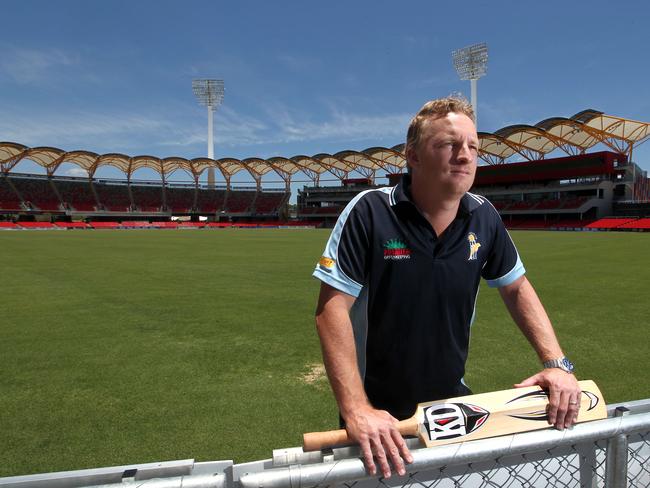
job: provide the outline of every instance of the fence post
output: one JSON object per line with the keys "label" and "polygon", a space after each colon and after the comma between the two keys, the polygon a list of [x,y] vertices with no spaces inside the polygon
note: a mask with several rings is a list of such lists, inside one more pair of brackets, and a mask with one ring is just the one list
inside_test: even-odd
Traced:
{"label": "fence post", "polygon": [[598,488],[596,476],[596,468],[597,464],[596,453],[596,445],[595,442],[582,446],[576,446],[579,456],[580,488]]}
{"label": "fence post", "polygon": [[[609,439],[607,444],[605,484],[606,488],[627,488],[627,472],[628,450],[628,440],[626,434],[621,434]],[[614,413],[614,417],[622,417],[627,415],[631,412],[626,407],[620,406],[615,409]]]}

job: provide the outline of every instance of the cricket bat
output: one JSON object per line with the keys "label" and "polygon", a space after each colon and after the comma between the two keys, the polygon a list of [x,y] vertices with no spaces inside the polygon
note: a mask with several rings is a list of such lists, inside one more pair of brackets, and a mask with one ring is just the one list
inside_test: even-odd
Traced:
{"label": "cricket bat", "polygon": [[[399,431],[404,436],[418,437],[429,447],[535,430],[549,428],[547,413],[548,399],[548,392],[537,386],[533,386],[460,397],[419,404],[413,417],[399,422]],[[607,413],[605,401],[598,387],[593,381],[578,381],[582,392],[577,423],[607,418]],[[303,437],[303,451],[311,451],[352,444],[346,433],[346,429],[330,431],[306,433]]]}

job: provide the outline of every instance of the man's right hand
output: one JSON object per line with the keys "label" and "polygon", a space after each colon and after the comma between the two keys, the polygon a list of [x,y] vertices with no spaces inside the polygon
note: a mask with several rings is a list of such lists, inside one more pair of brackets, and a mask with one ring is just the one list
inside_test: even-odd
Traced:
{"label": "man's right hand", "polygon": [[401,477],[406,473],[404,462],[411,463],[413,459],[407,446],[398,429],[398,420],[391,415],[387,411],[374,409],[369,405],[361,408],[357,408],[351,413],[345,416],[346,428],[349,437],[360,445],[364,462],[370,475],[375,477],[376,473],[375,459],[379,466],[383,477],[388,479],[391,475],[391,464]]}
{"label": "man's right hand", "polygon": [[376,476],[375,459],[384,477],[388,478],[391,474],[390,462],[400,476],[405,474],[404,460],[408,463],[412,462],[412,457],[397,427],[397,420],[386,411],[374,409],[367,398],[359,371],[352,325],[348,314],[356,298],[323,283],[316,312],[316,326],[321,342],[325,367],[342,416],[345,420],[348,437],[360,445],[366,469],[371,476]]}

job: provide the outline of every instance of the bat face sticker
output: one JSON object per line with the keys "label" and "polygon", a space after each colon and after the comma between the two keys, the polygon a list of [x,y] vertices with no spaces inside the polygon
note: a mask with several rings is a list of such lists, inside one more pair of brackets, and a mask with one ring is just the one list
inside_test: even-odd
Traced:
{"label": "bat face sticker", "polygon": [[482,408],[474,405],[462,403],[442,403],[423,408],[424,418],[424,425],[426,433],[431,441],[454,438],[466,435],[476,430],[483,425],[489,416],[489,412]]}
{"label": "bat face sticker", "polygon": [[[509,415],[510,417],[524,420],[541,421],[547,421],[548,419],[546,409],[542,410],[537,410],[515,415]],[[540,398],[547,399],[548,397],[548,392],[544,390],[537,390],[539,391],[534,391],[518,396],[506,403],[511,404],[517,402],[521,403],[526,401],[540,399]],[[582,395],[586,396],[589,401],[589,406],[587,407],[587,411],[591,411],[598,405],[599,401],[598,396],[591,392],[587,391],[582,391]]]}

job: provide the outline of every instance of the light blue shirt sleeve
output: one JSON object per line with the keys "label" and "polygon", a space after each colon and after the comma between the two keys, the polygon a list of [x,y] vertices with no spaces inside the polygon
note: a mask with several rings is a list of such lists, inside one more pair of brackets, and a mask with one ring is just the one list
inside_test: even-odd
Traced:
{"label": "light blue shirt sleeve", "polygon": [[517,260],[514,267],[510,271],[504,275],[496,279],[486,280],[489,287],[498,288],[509,285],[525,274],[525,269],[519,255],[517,255]]}

